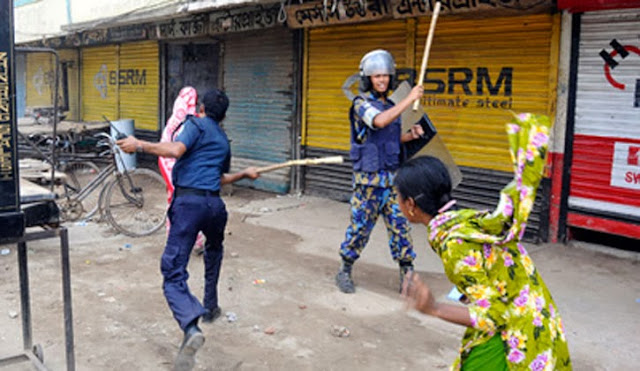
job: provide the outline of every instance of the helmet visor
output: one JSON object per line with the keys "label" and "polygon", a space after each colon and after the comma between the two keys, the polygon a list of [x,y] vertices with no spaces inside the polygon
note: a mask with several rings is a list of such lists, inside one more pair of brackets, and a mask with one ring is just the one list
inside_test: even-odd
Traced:
{"label": "helmet visor", "polygon": [[391,54],[384,50],[375,50],[368,53],[362,58],[360,68],[362,76],[372,76],[380,74],[395,75],[395,63]]}

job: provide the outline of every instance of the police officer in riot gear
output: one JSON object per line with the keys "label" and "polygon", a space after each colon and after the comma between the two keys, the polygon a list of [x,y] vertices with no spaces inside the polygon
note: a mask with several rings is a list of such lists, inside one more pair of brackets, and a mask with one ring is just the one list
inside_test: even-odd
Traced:
{"label": "police officer in riot gear", "polygon": [[414,125],[407,133],[402,133],[400,116],[414,101],[421,98],[423,94],[422,84],[418,84],[406,98],[396,104],[387,97],[395,76],[395,63],[391,53],[378,49],[367,53],[361,60],[359,68],[360,80],[360,94],[354,98],[349,114],[351,133],[351,143],[350,156],[353,163],[353,186],[354,190],[351,200],[351,220],[340,248],[342,264],[336,278],[337,287],[344,293],[354,293],[355,289],[351,273],[354,262],[358,259],[368,240],[378,217],[382,216],[387,228],[392,258],[399,264],[401,282],[407,271],[413,270],[414,253],[410,234],[410,225],[399,209],[396,192],[393,186],[395,171],[400,167],[402,144],[417,139],[425,133],[420,125]]}

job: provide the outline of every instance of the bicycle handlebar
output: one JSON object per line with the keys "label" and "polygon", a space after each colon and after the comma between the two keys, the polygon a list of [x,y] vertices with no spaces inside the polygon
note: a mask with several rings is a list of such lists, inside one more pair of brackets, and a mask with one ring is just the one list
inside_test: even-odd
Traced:
{"label": "bicycle handlebar", "polygon": [[116,136],[116,140],[118,140],[126,138],[127,136],[119,130],[113,124],[106,116],[107,115],[102,115],[102,116],[107,123],[109,123],[110,127],[115,130],[117,134]]}

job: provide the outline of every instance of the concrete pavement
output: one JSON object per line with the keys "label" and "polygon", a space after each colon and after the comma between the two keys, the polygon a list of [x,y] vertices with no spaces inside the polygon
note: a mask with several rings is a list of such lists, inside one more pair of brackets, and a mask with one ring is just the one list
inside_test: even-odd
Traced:
{"label": "concrete pavement", "polygon": [[[203,328],[208,339],[198,357],[197,370],[364,370],[369,371],[446,369],[455,357],[464,328],[415,312],[407,312],[398,293],[398,268],[390,257],[384,225],[379,222],[365,251],[353,269],[357,292],[350,296],[335,288],[334,277],[339,265],[338,249],[349,219],[349,204],[316,197],[279,196],[236,187],[232,196],[224,196],[231,216],[225,240],[225,256],[219,292],[223,311],[237,314],[237,322],[222,320]],[[168,310],[162,292],[159,258],[166,239],[163,232],[137,239],[117,234],[104,223],[91,222],[84,225],[69,222],[76,362],[77,368],[104,371],[116,369],[170,370],[182,336]],[[600,246],[578,243],[567,246],[552,244],[526,246],[553,295],[563,317],[575,370],[636,370],[640,364],[640,254],[606,249]],[[33,325],[36,343],[44,341],[45,362],[50,369],[64,369],[64,340],[61,327],[60,268],[57,240],[51,239],[29,243]],[[20,312],[15,248],[10,247],[10,254],[0,258],[0,307],[6,311],[0,318],[0,357],[21,350],[20,317],[5,313]],[[413,237],[418,255],[415,267],[442,301],[451,288],[438,259],[427,245],[424,226],[414,226]],[[198,296],[204,288],[202,260],[194,257],[190,263],[190,286]],[[334,336],[332,326],[346,326],[350,332],[348,339]],[[272,327],[278,331],[270,336],[261,330]],[[265,279],[263,284],[253,283],[257,279]]]}

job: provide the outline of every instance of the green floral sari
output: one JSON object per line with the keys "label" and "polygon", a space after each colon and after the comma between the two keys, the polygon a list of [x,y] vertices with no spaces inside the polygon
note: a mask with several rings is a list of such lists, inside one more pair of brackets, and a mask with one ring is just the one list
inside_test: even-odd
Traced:
{"label": "green floral sari", "polygon": [[428,227],[429,242],[436,253],[441,257],[447,276],[470,301],[469,308],[473,326],[468,328],[463,338],[459,357],[451,369],[459,369],[475,348],[486,343],[496,335],[501,337],[507,364],[510,370],[571,370],[571,364],[562,322],[552,297],[523,245],[519,242],[526,228],[526,222],[534,203],[536,190],[541,179],[548,147],[550,123],[548,117],[523,114],[516,117],[512,123],[506,124],[515,175],[514,180],[502,190],[499,204],[494,212],[481,212],[469,209],[442,213],[433,218]]}

